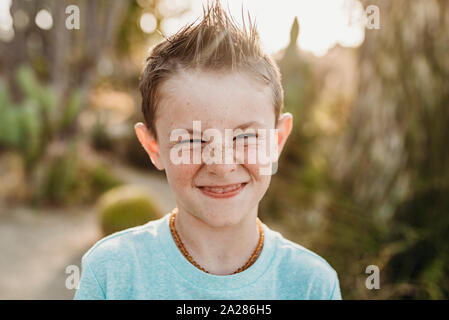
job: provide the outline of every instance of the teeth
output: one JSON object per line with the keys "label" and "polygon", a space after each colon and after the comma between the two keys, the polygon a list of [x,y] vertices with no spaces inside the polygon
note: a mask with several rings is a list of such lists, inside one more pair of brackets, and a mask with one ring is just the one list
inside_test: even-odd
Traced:
{"label": "teeth", "polygon": [[204,189],[211,192],[218,193],[224,193],[233,191],[241,187],[242,184],[237,184],[225,188],[219,187],[206,187],[205,185]]}

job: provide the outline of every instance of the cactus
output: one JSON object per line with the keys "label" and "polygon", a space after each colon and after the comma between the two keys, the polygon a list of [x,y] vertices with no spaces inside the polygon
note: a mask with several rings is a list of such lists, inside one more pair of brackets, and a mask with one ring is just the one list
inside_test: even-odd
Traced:
{"label": "cactus", "polygon": [[160,207],[154,198],[149,195],[146,190],[136,186],[130,185],[120,186],[105,193],[99,200],[97,205],[100,225],[103,235],[108,235],[125,229],[144,224],[149,221],[160,218],[162,214]]}
{"label": "cactus", "polygon": [[22,128],[21,129],[22,135],[21,139],[22,145],[20,146],[24,155],[26,162],[28,163],[32,162],[37,159],[42,151],[41,147],[42,145],[42,124],[39,120],[39,114],[37,102],[33,100],[27,100],[22,107],[22,111],[20,114],[21,118],[20,120]]}
{"label": "cactus", "polygon": [[92,194],[96,196],[100,194],[118,186],[122,184],[122,181],[115,175],[113,170],[107,166],[103,165],[98,165],[88,171],[88,181]]}
{"label": "cactus", "polygon": [[58,205],[70,203],[76,203],[80,197],[80,192],[86,180],[79,178],[79,164],[77,154],[77,149],[76,144],[71,144],[67,150],[61,151],[59,155],[52,156],[43,163],[34,190],[33,200],[39,204],[45,204],[50,203],[54,205]]}
{"label": "cactus", "polygon": [[61,115],[61,119],[58,120],[58,128],[61,129],[71,126],[74,122],[78,113],[80,112],[82,105],[82,94],[80,90],[74,90],[71,95],[67,103],[67,106],[64,113]]}
{"label": "cactus", "polygon": [[[76,89],[71,93],[66,106],[58,106],[57,100],[58,96],[54,89],[39,82],[32,69],[27,66],[22,66],[17,69],[16,80],[24,96],[23,101],[16,105],[10,99],[7,86],[0,78],[0,146],[7,149],[15,150],[21,153],[26,162],[26,166],[29,170],[34,166],[39,158],[44,155],[47,146],[51,140],[57,133],[73,124],[82,106],[82,96],[80,91]],[[61,108],[65,112],[58,113],[56,108]]]}

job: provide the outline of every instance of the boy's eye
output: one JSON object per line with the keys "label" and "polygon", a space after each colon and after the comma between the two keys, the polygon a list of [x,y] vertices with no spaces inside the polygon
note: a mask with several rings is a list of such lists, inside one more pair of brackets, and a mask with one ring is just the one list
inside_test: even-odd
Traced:
{"label": "boy's eye", "polygon": [[257,134],[242,134],[237,136],[232,140],[236,141],[238,139],[244,139],[245,141],[246,142],[250,140],[247,138],[253,137],[257,138]]}
{"label": "boy's eye", "polygon": [[187,140],[183,140],[179,142],[179,144],[186,143],[201,143],[206,142],[200,139],[185,139]]}

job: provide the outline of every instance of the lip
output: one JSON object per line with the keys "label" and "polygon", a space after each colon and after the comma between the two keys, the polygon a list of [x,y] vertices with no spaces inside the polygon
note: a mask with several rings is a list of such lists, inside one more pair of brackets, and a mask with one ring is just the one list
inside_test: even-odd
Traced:
{"label": "lip", "polygon": [[[233,197],[237,195],[245,188],[248,183],[247,182],[243,182],[243,183],[237,183],[225,185],[198,186],[197,188],[205,195],[214,198],[220,199]],[[236,185],[240,185],[240,187],[231,191],[222,193],[218,193],[207,190],[203,187],[213,187],[218,188],[216,187],[224,188]]]}

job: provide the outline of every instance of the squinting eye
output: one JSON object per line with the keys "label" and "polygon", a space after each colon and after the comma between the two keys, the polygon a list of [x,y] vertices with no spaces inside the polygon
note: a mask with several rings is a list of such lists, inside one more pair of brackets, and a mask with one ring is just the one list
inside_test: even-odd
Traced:
{"label": "squinting eye", "polygon": [[190,139],[188,140],[183,140],[179,142],[179,144],[186,143],[195,143],[199,142],[201,143],[206,142],[200,139]]}
{"label": "squinting eye", "polygon": [[[243,137],[243,139],[253,137],[257,138],[257,134],[243,134],[239,135],[235,137],[234,136],[234,141],[238,139],[242,139]],[[250,139],[246,139],[247,142]]]}

